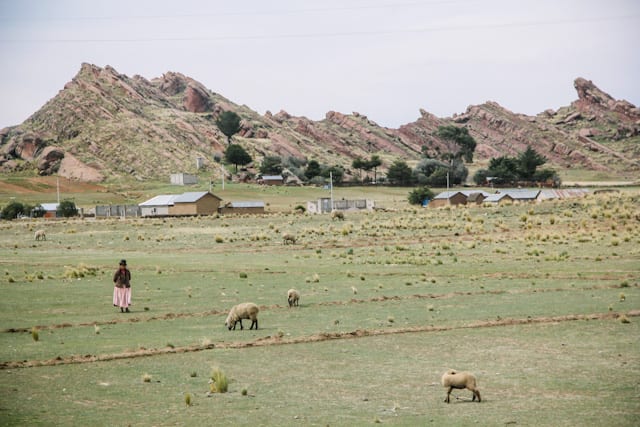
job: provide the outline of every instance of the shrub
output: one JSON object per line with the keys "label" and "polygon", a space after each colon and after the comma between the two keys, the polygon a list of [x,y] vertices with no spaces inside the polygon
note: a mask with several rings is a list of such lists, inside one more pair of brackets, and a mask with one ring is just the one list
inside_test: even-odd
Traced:
{"label": "shrub", "polygon": [[142,376],[142,378],[143,382],[147,383],[151,382],[152,376],[150,374],[146,373]]}
{"label": "shrub", "polygon": [[39,341],[39,334],[38,330],[34,325],[31,330],[31,335],[34,341]]}

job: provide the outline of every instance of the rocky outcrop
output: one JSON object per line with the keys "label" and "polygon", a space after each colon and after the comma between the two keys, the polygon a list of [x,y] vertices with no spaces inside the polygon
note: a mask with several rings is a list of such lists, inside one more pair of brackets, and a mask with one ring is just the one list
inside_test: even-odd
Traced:
{"label": "rocky outcrop", "polygon": [[[455,145],[438,137],[436,132],[441,125],[465,126],[477,142],[474,160],[481,161],[505,155],[514,156],[531,146],[548,159],[548,166],[556,168],[575,167],[610,172],[619,176],[637,176],[640,172],[640,111],[627,101],[614,99],[586,79],[578,78],[574,83],[579,98],[569,106],[546,110],[536,116],[517,114],[493,102],[470,106],[462,113],[441,119],[421,108],[417,120],[395,129],[382,127],[360,112],[346,113],[330,111],[319,121],[293,115],[283,110],[275,114],[268,111],[262,116],[246,106],[236,104],[180,73],[168,72],[156,79],[148,80],[140,76],[129,77],[108,66],[103,68],[90,64],[82,64],[80,71],[59,93],[21,125],[0,130],[0,169],[10,172],[32,168],[44,175],[55,173],[83,181],[98,181],[105,178],[131,175],[140,180],[151,178],[165,179],[170,173],[193,170],[195,157],[206,159],[219,158],[227,146],[226,138],[214,123],[221,111],[234,111],[242,117],[241,131],[233,137],[253,156],[255,165],[266,155],[293,156],[303,161],[313,159],[325,165],[338,165],[344,168],[347,178],[356,174],[351,165],[355,158],[369,158],[375,154],[382,159],[381,173],[398,158],[412,165],[425,156],[439,158],[458,149]],[[202,166],[218,170],[212,160]]]}
{"label": "rocky outcrop", "polygon": [[190,85],[186,88],[183,102],[184,108],[188,111],[194,113],[201,113],[211,111],[211,102],[206,91],[202,88],[194,85]]}

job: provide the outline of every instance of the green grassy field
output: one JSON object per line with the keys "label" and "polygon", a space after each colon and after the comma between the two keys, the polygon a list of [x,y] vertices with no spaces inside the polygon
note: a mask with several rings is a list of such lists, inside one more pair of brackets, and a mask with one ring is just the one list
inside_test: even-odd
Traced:
{"label": "green grassy field", "polygon": [[[0,222],[0,376],[0,425],[367,425],[456,425],[635,426],[640,420],[640,194],[634,191],[530,205],[433,209],[410,208],[406,203],[406,190],[390,189],[368,195],[390,210],[347,214],[345,221],[332,221],[329,216],[286,213],[306,198],[326,193],[319,189],[259,189],[247,186],[229,187],[233,198],[255,200],[264,191],[280,212],[262,216],[194,218],[27,221]],[[470,391],[459,391],[448,406],[439,376],[448,368],[475,371],[484,402],[470,403]],[[122,314],[111,305],[112,275],[120,258],[126,258],[132,271],[133,312]],[[259,330],[228,331],[223,325],[229,307],[250,300],[260,305]],[[209,375],[217,365],[230,379],[229,392],[209,394]],[[288,308],[285,293],[294,286],[302,294],[300,308]],[[286,231],[299,237],[295,245],[283,245],[282,236]],[[41,227],[47,231],[47,241],[35,242],[32,233]],[[361,193],[362,189],[342,189],[345,198]]]}

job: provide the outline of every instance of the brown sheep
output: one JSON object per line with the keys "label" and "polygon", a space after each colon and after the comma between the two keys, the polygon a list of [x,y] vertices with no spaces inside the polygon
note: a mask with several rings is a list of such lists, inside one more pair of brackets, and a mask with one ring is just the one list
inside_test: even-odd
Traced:
{"label": "brown sheep", "polygon": [[46,240],[46,234],[45,230],[41,229],[40,229],[36,231],[34,235],[36,241],[41,240]]}
{"label": "brown sheep", "polygon": [[283,233],[283,244],[285,245],[290,244],[288,243],[295,244],[296,242],[296,236],[289,233],[285,233],[284,235]]}

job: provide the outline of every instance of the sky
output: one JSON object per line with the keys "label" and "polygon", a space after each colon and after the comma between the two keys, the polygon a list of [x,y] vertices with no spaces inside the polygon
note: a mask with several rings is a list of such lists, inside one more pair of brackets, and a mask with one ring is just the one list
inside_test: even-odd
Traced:
{"label": "sky", "polygon": [[359,112],[380,125],[395,128],[420,118],[420,108],[443,118],[464,112],[468,106],[493,101],[512,111],[531,115],[568,105],[578,97],[572,83],[578,77],[586,78],[614,97],[640,106],[640,0],[275,0],[211,1],[185,0],[0,0],[0,128],[20,124],[58,93],[79,71],[83,61],[102,67],[109,65],[123,74],[154,79],[171,70],[193,78],[236,104],[243,104],[260,113],[282,111],[320,121],[328,111]]}

